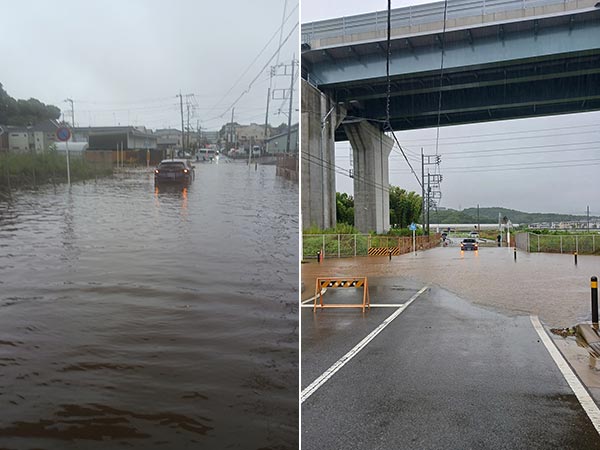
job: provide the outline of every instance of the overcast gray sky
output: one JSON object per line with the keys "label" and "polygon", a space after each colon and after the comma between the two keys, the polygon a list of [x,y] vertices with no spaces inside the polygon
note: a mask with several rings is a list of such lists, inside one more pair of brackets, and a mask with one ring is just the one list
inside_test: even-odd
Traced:
{"label": "overcast gray sky", "polygon": [[[244,91],[249,90],[235,106],[235,121],[264,123],[269,76],[268,69],[260,71],[279,46],[282,17],[292,14],[283,27],[282,41],[293,32],[279,54],[268,66],[277,62],[290,64],[294,53],[298,59],[298,28],[291,32],[299,17],[298,0],[212,1],[180,0],[105,0],[99,1],[61,0],[50,2],[42,0],[0,0],[2,23],[0,30],[0,54],[2,58],[0,80],[8,94],[15,98],[36,98],[67,111],[66,97],[75,100],[75,120],[77,125],[144,125],[151,128],[181,127],[177,94],[195,94],[195,107],[191,122],[208,129],[218,129],[231,118],[230,106]],[[287,122],[285,101],[279,100],[271,103],[270,123]],[[274,77],[274,89],[289,88],[289,77]],[[272,37],[262,55],[258,55]],[[274,95],[281,99],[281,90]]]}
{"label": "overcast gray sky", "polygon": [[[443,176],[441,206],[458,209],[477,206],[500,206],[531,212],[553,212],[585,214],[588,204],[592,214],[600,216],[600,112],[587,113],[447,127],[440,128],[439,152],[442,156],[441,172]],[[318,0],[301,0],[301,23],[387,9],[387,1],[334,0],[326,3]],[[420,148],[424,148],[424,153],[435,154],[436,128],[395,133],[400,142],[408,151],[413,167],[420,167]],[[420,193],[420,188],[401,155],[393,152],[390,159],[390,183]],[[336,165],[350,169],[350,146],[348,142],[336,143]],[[337,191],[353,193],[352,178],[337,174]],[[415,4],[430,3],[427,1],[392,0],[392,9]],[[573,167],[540,168],[566,164]],[[536,168],[524,170],[525,166]]]}

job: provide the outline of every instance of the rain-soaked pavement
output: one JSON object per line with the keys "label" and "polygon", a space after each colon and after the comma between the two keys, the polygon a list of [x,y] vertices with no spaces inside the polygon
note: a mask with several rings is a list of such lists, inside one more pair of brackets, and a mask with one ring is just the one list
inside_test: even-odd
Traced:
{"label": "rain-soaked pavement", "polygon": [[12,200],[0,202],[0,449],[106,449],[119,448],[162,449],[205,448],[295,449],[298,445],[298,346],[297,271],[298,186],[276,177],[274,166],[248,169],[245,164],[196,164],[196,179],[188,188],[170,187],[155,189],[149,170],[129,171],[108,179],[74,184],[70,192],[63,185],[13,193]]}
{"label": "rain-soaked pavement", "polygon": [[[364,275],[369,277],[372,303],[403,304],[424,285],[432,286],[302,404],[302,449],[419,448],[453,449],[522,448],[556,448],[585,449],[600,448],[600,438],[532,326],[528,315],[538,314],[546,325],[566,327],[586,319],[589,314],[589,277],[600,272],[600,258],[580,256],[576,268],[570,255],[519,254],[515,263],[512,251],[505,248],[483,248],[477,253],[462,253],[454,246],[399,257],[332,259],[302,265],[303,299],[312,296],[315,276]],[[330,309],[313,313],[311,308],[302,308],[302,390],[351,349],[393,312],[395,308],[373,308],[364,314],[355,309]],[[358,302],[361,294],[353,289],[337,289],[326,292],[328,302]],[[593,381],[595,377],[582,350],[579,367]],[[562,338],[552,336],[566,355],[575,347]]]}

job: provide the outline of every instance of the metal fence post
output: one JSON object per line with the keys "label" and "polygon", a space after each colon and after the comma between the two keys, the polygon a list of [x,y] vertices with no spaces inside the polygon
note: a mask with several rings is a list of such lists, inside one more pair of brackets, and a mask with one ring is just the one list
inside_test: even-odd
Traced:
{"label": "metal fence post", "polygon": [[593,243],[592,248],[592,253],[595,253],[595,235],[592,235],[592,239]]}
{"label": "metal fence post", "polygon": [[576,252],[577,252],[579,251],[578,246],[578,237],[577,235],[575,236],[576,240]]}
{"label": "metal fence post", "polygon": [[563,238],[561,234],[560,239],[560,252],[562,255],[563,251]]}
{"label": "metal fence post", "polygon": [[537,235],[538,247],[537,251],[540,252],[540,235]]}
{"label": "metal fence post", "polygon": [[325,236],[323,233],[322,238],[322,255],[325,256]]}
{"label": "metal fence post", "polygon": [[338,258],[340,258],[341,248],[341,243],[340,234],[338,234]]}
{"label": "metal fence post", "polygon": [[354,257],[358,256],[357,255],[357,236],[355,233],[354,238]]}

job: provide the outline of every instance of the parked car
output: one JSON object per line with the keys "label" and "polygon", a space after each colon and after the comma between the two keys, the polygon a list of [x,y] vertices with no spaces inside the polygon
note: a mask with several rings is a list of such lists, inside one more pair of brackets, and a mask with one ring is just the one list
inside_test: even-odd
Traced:
{"label": "parked car", "polygon": [[188,159],[168,159],[160,162],[158,166],[154,171],[154,176],[155,184],[164,183],[175,183],[188,184],[195,179],[195,171],[194,167]]}
{"label": "parked car", "polygon": [[461,251],[470,250],[478,251],[478,245],[476,239],[472,238],[465,238],[461,243]]}
{"label": "parked car", "polygon": [[479,233],[475,231],[471,231],[473,232],[470,232],[469,237],[472,238],[479,238]]}

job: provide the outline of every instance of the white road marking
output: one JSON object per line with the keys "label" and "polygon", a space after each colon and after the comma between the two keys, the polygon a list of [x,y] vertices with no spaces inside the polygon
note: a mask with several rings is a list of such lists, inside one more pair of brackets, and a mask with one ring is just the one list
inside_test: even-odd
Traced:
{"label": "white road marking", "polygon": [[328,369],[301,392],[301,404],[305,401],[336,373],[339,370],[345,365],[365,347],[370,342],[411,304],[415,300],[430,287],[424,286],[405,303],[393,313],[352,349],[330,367]]}
{"label": "white road marking", "polygon": [[[301,302],[302,305],[304,305],[310,302],[313,302],[314,304],[315,297],[317,297],[318,296],[314,296],[310,298]],[[321,293],[322,296],[327,290],[327,288],[322,288]]]}
{"label": "white road marking", "polygon": [[[371,303],[370,306],[372,308],[398,308],[404,306],[404,304],[375,304]],[[312,308],[315,306],[312,304],[304,304],[305,302],[300,306],[303,308]],[[362,307],[362,304],[357,303],[357,307]]]}
{"label": "white road marking", "polygon": [[600,410],[590,395],[557,348],[545,331],[537,316],[531,315],[530,319],[536,331],[561,372],[587,414],[598,433],[600,434]]}

